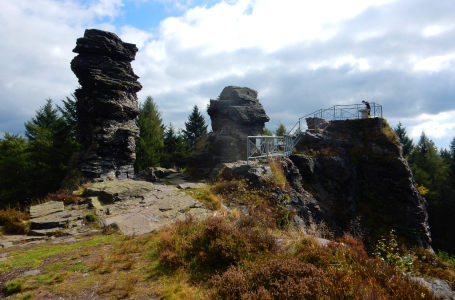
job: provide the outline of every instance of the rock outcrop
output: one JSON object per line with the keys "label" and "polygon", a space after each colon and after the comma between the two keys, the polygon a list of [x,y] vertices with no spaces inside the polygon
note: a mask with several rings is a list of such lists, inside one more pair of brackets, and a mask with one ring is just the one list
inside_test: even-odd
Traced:
{"label": "rock outcrop", "polygon": [[427,220],[426,201],[418,192],[410,169],[406,161],[401,155],[400,146],[394,133],[384,119],[369,119],[338,121],[332,121],[324,131],[312,130],[305,132],[297,147],[297,154],[290,157],[299,170],[302,176],[304,189],[316,197],[323,212],[327,223],[339,233],[349,230],[355,220],[359,220],[363,228],[369,231],[369,235],[374,239],[386,234],[392,229],[396,230],[399,236],[404,238],[411,244],[419,244],[428,248],[431,241],[429,228]]}
{"label": "rock outcrop", "polygon": [[83,176],[89,179],[108,180],[134,178],[133,164],[135,160],[135,142],[139,134],[139,130],[135,124],[134,119],[139,114],[138,103],[136,94],[142,87],[136,79],[140,78],[134,74],[131,64],[138,49],[135,45],[123,42],[118,36],[113,33],[94,29],[86,30],[83,38],[79,38],[73,51],[79,54],[71,61],[71,68],[79,80],[81,87],[75,91],[77,103],[78,131],[81,143],[81,151],[76,163]]}
{"label": "rock outcrop", "polygon": [[208,109],[208,113],[211,119],[211,123],[213,132],[209,133],[206,137],[201,139],[197,145],[195,153],[191,156],[190,160],[194,167],[208,174],[215,167],[221,163],[232,162],[239,160],[245,160],[247,156],[247,147],[246,141],[248,136],[253,136],[262,135],[264,131],[264,124],[270,120],[266,114],[263,107],[259,102],[257,91],[244,87],[228,86],[223,89],[218,100],[210,100],[210,105]]}

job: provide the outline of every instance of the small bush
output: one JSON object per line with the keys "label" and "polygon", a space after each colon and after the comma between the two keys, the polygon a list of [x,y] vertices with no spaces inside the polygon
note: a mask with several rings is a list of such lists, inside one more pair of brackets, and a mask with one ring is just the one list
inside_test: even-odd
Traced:
{"label": "small bush", "polygon": [[274,158],[269,160],[269,165],[271,169],[272,173],[268,175],[263,176],[263,180],[268,187],[271,188],[279,187],[281,190],[285,190],[287,181],[286,176],[284,172],[284,168],[282,162],[280,158]]}
{"label": "small bush", "polygon": [[3,225],[2,230],[4,233],[15,234],[25,234],[29,232],[31,224],[29,220],[30,216],[28,213],[19,211],[15,209],[9,208],[5,210],[0,210],[0,225]]}
{"label": "small bush", "polygon": [[222,299],[249,299],[253,300],[272,299],[320,299],[324,292],[326,281],[325,272],[310,264],[300,261],[295,258],[283,257],[279,257],[266,260],[263,258],[253,262],[247,261],[237,267],[233,266],[222,275],[214,275],[210,281],[217,289],[218,296]]}
{"label": "small bush", "polygon": [[70,194],[65,190],[61,189],[53,193],[49,193],[43,198],[47,201],[59,201],[64,203],[65,204],[77,204],[80,197],[76,195]]}
{"label": "small bush", "polygon": [[6,283],[6,289],[8,292],[9,293],[17,293],[22,291],[23,285],[23,280],[19,279],[15,279],[10,281]]}
{"label": "small bush", "polygon": [[87,213],[85,216],[87,221],[89,222],[93,222],[97,220],[99,217],[93,213]]}

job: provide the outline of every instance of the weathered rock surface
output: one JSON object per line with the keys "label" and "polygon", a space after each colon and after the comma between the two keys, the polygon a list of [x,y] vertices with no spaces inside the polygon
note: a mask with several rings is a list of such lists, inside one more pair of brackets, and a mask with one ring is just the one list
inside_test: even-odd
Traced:
{"label": "weathered rock surface", "polygon": [[30,209],[30,218],[33,219],[43,217],[52,214],[56,213],[61,212],[64,210],[64,206],[63,202],[55,201],[50,201],[39,205],[31,206]]}
{"label": "weathered rock surface", "polygon": [[90,197],[94,196],[99,198],[102,202],[110,203],[118,201],[123,201],[132,198],[142,197],[147,194],[154,190],[154,185],[149,182],[140,181],[124,180],[119,181],[101,182],[93,184],[87,188],[84,195]]}
{"label": "weathered rock surface", "polygon": [[221,163],[232,162],[246,159],[247,155],[247,151],[246,140],[247,136],[253,136],[262,135],[264,130],[264,124],[270,120],[264,110],[257,97],[257,91],[244,87],[229,86],[224,88],[218,100],[210,100],[210,105],[208,109],[208,113],[211,119],[213,132],[210,133],[197,144],[195,153],[192,154],[190,158],[191,164],[198,169],[206,173],[210,173],[214,167]]}
{"label": "weathered rock surface", "polygon": [[43,236],[55,233],[55,232],[60,231],[69,226],[69,223],[84,219],[84,212],[73,210],[65,210],[63,202],[50,201],[45,203],[33,206],[30,208],[31,222],[31,229],[28,235],[37,236]]}
{"label": "weathered rock surface", "polygon": [[415,277],[411,277],[412,280],[417,282],[429,288],[431,294],[437,299],[444,300],[455,300],[455,292],[451,290],[449,284],[444,281],[439,279],[431,280],[427,280],[423,278]]}
{"label": "weathered rock surface", "polygon": [[348,230],[353,220],[360,216],[362,226],[370,231],[372,238],[378,238],[382,235],[386,235],[391,229],[395,229],[399,236],[404,237],[411,243],[429,247],[431,241],[429,227],[427,221],[426,200],[421,196],[416,188],[412,173],[405,159],[401,157],[400,148],[393,136],[385,133],[389,128],[383,119],[369,119],[338,121],[332,121],[324,131],[320,132],[310,130],[305,133],[297,147],[300,153],[290,157],[299,170],[302,177],[305,190],[317,196],[317,202],[328,225],[338,233]]}
{"label": "weathered rock surface", "polygon": [[71,61],[71,68],[78,78],[81,86],[75,93],[77,100],[78,129],[81,142],[81,150],[74,163],[81,172],[83,176],[89,179],[108,180],[134,178],[133,164],[135,159],[135,141],[138,137],[139,131],[134,121],[135,117],[139,114],[138,103],[136,94],[142,87],[136,79],[140,78],[134,74],[131,64],[138,49],[134,44],[125,43],[116,34],[95,29],[87,29],[83,38],[79,38],[73,51],[79,54]]}
{"label": "weathered rock surface", "polygon": [[175,221],[184,219],[190,215],[200,219],[206,218],[212,215],[211,211],[204,208],[203,204],[197,201],[190,196],[177,194],[174,187],[168,187],[162,186],[156,188],[153,192],[149,193],[143,200],[132,200],[122,203],[118,203],[110,205],[106,205],[96,211],[98,215],[106,214],[100,221],[101,226],[112,228],[120,231],[126,235],[139,235],[148,233],[156,230]]}

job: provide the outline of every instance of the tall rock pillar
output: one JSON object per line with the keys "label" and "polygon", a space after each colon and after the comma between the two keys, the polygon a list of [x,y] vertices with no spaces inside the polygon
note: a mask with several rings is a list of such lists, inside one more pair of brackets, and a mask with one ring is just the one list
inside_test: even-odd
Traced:
{"label": "tall rock pillar", "polygon": [[135,45],[123,42],[116,34],[95,29],[87,29],[83,38],[79,38],[73,51],[79,54],[71,61],[71,69],[78,78],[81,87],[75,91],[77,102],[78,132],[81,142],[81,150],[78,164],[83,176],[89,179],[105,180],[134,178],[135,142],[139,135],[139,130],[134,121],[139,112],[136,93],[142,89],[141,84],[137,81],[138,77],[133,71],[131,64],[138,49]]}

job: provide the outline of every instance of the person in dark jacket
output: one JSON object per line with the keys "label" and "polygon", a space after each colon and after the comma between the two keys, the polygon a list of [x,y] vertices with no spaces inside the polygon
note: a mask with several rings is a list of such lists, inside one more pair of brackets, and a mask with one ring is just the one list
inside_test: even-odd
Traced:
{"label": "person in dark jacket", "polygon": [[364,100],[362,100],[362,103],[365,104],[365,109],[368,110],[368,115],[370,118],[370,114],[371,108],[369,102],[368,102]]}

